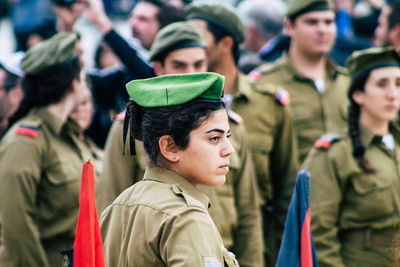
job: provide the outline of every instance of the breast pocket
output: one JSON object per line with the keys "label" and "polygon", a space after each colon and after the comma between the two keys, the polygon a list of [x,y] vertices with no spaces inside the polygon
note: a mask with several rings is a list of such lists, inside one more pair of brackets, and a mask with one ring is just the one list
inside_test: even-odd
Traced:
{"label": "breast pocket", "polygon": [[373,177],[373,175],[362,175],[353,178],[352,181],[354,191],[354,195],[350,194],[349,199],[352,203],[362,218],[367,219],[378,218],[384,216],[392,214],[394,211],[394,201],[392,187],[392,183],[388,180],[378,179],[377,177]]}
{"label": "breast pocket", "polygon": [[41,189],[39,193],[43,199],[47,199],[47,201],[42,201],[51,206],[50,208],[58,209],[73,208],[79,205],[79,197],[80,185],[82,170],[82,161],[77,157],[73,157],[61,156],[63,157],[56,158],[48,164],[47,168],[44,171],[44,178],[41,184]]}

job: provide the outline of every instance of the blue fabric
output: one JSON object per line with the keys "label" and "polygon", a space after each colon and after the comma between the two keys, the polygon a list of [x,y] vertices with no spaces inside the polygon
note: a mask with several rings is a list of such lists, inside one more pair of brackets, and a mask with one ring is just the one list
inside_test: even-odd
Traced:
{"label": "blue fabric", "polygon": [[[303,224],[309,205],[310,179],[310,175],[307,169],[302,169],[298,174],[296,181],[294,190],[287,214],[283,236],[276,264],[276,267],[300,267],[300,244],[301,232]],[[311,235],[313,262],[313,266],[318,267],[318,264],[313,240]]]}

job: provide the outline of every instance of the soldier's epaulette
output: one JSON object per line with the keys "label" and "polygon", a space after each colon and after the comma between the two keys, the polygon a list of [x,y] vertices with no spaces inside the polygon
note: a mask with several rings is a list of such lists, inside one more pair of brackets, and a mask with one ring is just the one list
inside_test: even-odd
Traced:
{"label": "soldier's epaulette", "polygon": [[314,147],[317,148],[330,148],[332,144],[339,140],[342,136],[343,135],[337,134],[326,134],[322,136],[314,143]]}
{"label": "soldier's epaulette", "polygon": [[200,201],[195,198],[192,197],[184,191],[182,187],[178,184],[175,184],[171,185],[172,190],[174,193],[175,194],[182,197],[188,206],[194,206],[202,208],[210,208],[208,207],[204,207],[204,205],[202,205]]}
{"label": "soldier's epaulette", "polygon": [[228,111],[228,116],[230,120],[239,125],[242,125],[243,123],[243,119],[240,115],[235,112],[231,110]]}
{"label": "soldier's epaulette", "polygon": [[22,123],[16,128],[15,133],[17,135],[21,135],[28,136],[36,139],[39,134],[40,130],[40,125],[36,124]]}
{"label": "soldier's epaulette", "polygon": [[280,87],[278,87],[276,92],[274,96],[274,99],[279,103],[284,106],[286,106],[290,103],[290,99],[289,94],[284,88]]}
{"label": "soldier's epaulette", "polygon": [[276,64],[266,63],[264,63],[264,64],[258,67],[251,71],[248,75],[249,77],[256,81],[260,80],[264,75],[276,69]]}
{"label": "soldier's epaulette", "polygon": [[126,112],[124,109],[124,111],[116,115],[116,119],[120,121],[124,121],[125,120],[125,116]]}

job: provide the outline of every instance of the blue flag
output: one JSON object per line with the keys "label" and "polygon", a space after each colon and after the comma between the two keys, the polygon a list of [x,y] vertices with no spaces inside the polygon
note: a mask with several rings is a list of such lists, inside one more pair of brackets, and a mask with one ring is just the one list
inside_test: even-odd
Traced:
{"label": "blue flag", "polygon": [[314,243],[312,237],[310,225],[311,225],[311,218],[309,206],[310,176],[306,168],[299,172],[297,177],[294,191],[292,196],[287,215],[285,225],[283,236],[276,264],[276,267],[318,267]]}

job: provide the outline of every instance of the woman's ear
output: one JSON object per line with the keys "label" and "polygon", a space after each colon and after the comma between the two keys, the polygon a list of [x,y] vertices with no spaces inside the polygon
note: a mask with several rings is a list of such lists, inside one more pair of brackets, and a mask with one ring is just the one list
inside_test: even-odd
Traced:
{"label": "woman's ear", "polygon": [[159,145],[160,151],[163,157],[169,161],[173,163],[178,162],[179,160],[178,149],[176,146],[175,142],[172,137],[168,135],[163,135],[159,140]]}
{"label": "woman's ear", "polygon": [[363,100],[364,92],[360,91],[356,91],[352,94],[352,98],[357,104],[361,106],[363,104]]}

